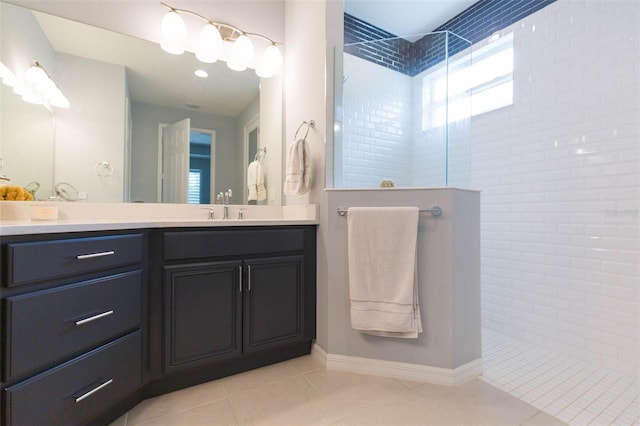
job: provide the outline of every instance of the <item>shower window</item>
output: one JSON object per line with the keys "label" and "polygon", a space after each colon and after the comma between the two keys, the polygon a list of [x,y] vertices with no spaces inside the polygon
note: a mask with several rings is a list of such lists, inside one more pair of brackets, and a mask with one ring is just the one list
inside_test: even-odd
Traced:
{"label": "shower window", "polygon": [[469,99],[471,99],[471,115],[474,116],[506,106],[513,104],[513,34],[509,33],[474,50],[472,63],[468,52],[432,68],[422,79],[422,131],[427,130],[467,118],[469,113]]}

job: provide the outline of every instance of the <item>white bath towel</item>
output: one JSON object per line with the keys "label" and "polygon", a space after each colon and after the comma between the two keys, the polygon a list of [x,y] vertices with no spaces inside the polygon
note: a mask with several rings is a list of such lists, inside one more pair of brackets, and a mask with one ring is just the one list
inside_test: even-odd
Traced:
{"label": "white bath towel", "polygon": [[284,194],[289,195],[296,195],[301,196],[309,192],[311,185],[311,173],[312,175],[310,149],[308,144],[305,139],[300,139],[289,146],[287,156],[286,173],[284,187]]}
{"label": "white bath towel", "polygon": [[417,207],[350,207],[348,213],[348,248],[349,282],[352,328],[365,333],[391,337],[417,338],[422,328],[418,297],[416,258],[416,251],[419,211]]}
{"label": "white bath towel", "polygon": [[248,196],[248,201],[256,200],[259,201],[264,201],[267,197],[267,193],[265,183],[264,174],[261,163],[258,160],[254,160],[248,167],[247,174]]}

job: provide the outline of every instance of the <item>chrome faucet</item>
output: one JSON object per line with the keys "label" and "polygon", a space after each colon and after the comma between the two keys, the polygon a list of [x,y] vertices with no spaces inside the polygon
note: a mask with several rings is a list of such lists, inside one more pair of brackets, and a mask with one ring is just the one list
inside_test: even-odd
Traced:
{"label": "chrome faucet", "polygon": [[229,189],[227,191],[223,193],[224,202],[223,213],[223,219],[228,219],[229,217],[229,205],[230,199],[232,196],[232,191],[233,190]]}

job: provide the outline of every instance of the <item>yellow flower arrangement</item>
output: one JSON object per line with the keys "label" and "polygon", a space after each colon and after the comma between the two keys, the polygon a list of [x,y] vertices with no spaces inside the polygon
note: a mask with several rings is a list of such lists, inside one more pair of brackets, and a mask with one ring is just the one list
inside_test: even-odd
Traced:
{"label": "yellow flower arrangement", "polygon": [[0,201],[4,200],[9,201],[33,201],[34,199],[33,195],[25,189],[19,186],[4,185],[0,185]]}

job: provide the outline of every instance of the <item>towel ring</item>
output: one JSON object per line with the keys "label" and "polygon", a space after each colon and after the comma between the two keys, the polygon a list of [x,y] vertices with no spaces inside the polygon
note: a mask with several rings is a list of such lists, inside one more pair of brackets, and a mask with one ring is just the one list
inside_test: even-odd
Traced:
{"label": "towel ring", "polygon": [[304,121],[302,122],[295,133],[294,137],[294,141],[298,141],[297,137],[299,132],[304,125],[308,126],[307,127],[305,135],[303,139],[305,141],[307,137],[310,129],[315,127],[315,121],[313,120],[308,121],[310,122]]}

